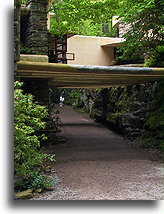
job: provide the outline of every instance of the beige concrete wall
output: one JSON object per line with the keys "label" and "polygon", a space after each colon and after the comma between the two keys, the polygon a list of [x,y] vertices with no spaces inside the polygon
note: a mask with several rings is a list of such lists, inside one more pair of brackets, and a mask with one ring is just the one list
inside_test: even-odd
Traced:
{"label": "beige concrete wall", "polygon": [[68,39],[67,52],[70,53],[74,53],[75,55],[75,60],[68,60],[68,64],[87,65],[91,65],[108,66],[113,62],[114,58],[114,48],[112,47],[101,47],[101,43],[102,44],[106,43],[112,40],[113,42],[113,38],[102,37],[98,37],[82,36],[76,35]]}

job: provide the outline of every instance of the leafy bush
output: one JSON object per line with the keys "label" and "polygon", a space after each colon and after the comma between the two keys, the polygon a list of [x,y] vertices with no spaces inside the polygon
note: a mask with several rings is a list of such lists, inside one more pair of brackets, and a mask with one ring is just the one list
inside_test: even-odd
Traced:
{"label": "leafy bush", "polygon": [[21,0],[21,3],[24,4],[26,3],[26,0]]}
{"label": "leafy bush", "polygon": [[71,105],[72,105],[72,107],[76,109],[76,108],[80,107],[81,103],[80,102],[80,90],[78,89],[69,89],[65,90],[65,96],[66,94],[65,102],[66,104]]}
{"label": "leafy bush", "polygon": [[143,64],[144,62],[144,56],[142,52],[141,54],[141,50],[136,44],[136,46],[132,43],[133,44],[128,44],[131,42],[128,40],[129,43],[125,42],[123,46],[122,47],[118,47],[116,52],[116,56],[115,63],[116,65],[123,64]]}
{"label": "leafy bush", "polygon": [[149,67],[163,67],[164,63],[163,55],[164,53],[164,49],[163,45],[160,45],[156,47],[156,49],[151,51],[150,54],[149,58],[147,59],[144,65],[144,66]]}
{"label": "leafy bush", "polygon": [[114,31],[110,32],[110,24],[112,16],[112,15],[117,14],[118,6],[117,1],[115,0],[105,0],[101,1],[85,0],[79,0],[81,1],[73,0],[68,0],[60,1],[62,0],[57,0],[50,4],[50,11],[54,12],[54,16],[51,20],[51,24],[50,33],[54,35],[62,36],[69,33],[74,34],[86,35],[91,36],[110,36],[115,33]]}
{"label": "leafy bush", "polygon": [[16,81],[14,85],[14,170],[16,181],[16,187],[19,187],[20,189],[33,188],[35,189],[40,188],[44,188],[48,187],[51,183],[51,181],[48,181],[45,176],[41,172],[41,165],[45,163],[46,160],[54,161],[54,155],[46,154],[42,151],[44,150],[40,148],[40,139],[46,139],[45,135],[37,136],[35,132],[45,128],[46,124],[41,120],[46,117],[47,117],[48,113],[47,109],[43,106],[41,106],[33,100],[33,96],[30,94],[23,94],[23,92],[20,88],[23,84],[17,81]]}
{"label": "leafy bush", "polygon": [[162,66],[163,56],[163,49],[162,51],[163,43],[163,0],[135,0],[137,1],[131,0],[124,0],[120,1],[120,5],[122,4],[120,16],[123,24],[124,24],[129,28],[123,36],[127,40],[124,44],[120,49],[121,53],[118,53],[122,55],[117,58],[117,61],[125,62],[129,63],[142,63],[143,58],[146,58],[148,60],[146,66]]}

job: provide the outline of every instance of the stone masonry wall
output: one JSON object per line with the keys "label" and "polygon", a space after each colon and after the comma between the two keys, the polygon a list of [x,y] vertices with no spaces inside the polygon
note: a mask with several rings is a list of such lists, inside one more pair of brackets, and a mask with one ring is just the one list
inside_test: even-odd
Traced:
{"label": "stone masonry wall", "polygon": [[47,0],[30,0],[26,2],[27,7],[30,7],[30,11],[28,25],[26,31],[26,46],[29,47],[32,52],[38,54],[43,54],[47,55],[48,51],[48,42],[47,23]]}
{"label": "stone masonry wall", "polygon": [[16,71],[17,69],[16,62],[19,61],[20,57],[20,4],[21,6],[20,0],[14,0],[14,71],[15,75],[14,75],[16,79]]}
{"label": "stone masonry wall", "polygon": [[81,90],[80,93],[81,93],[79,102],[79,106],[83,106],[84,109],[89,113],[91,117],[100,122],[106,123],[108,125],[116,131],[123,135],[126,139],[143,147],[155,150],[161,151],[163,142],[163,81],[145,84],[128,86],[116,87],[112,87],[107,89],[103,89]]}
{"label": "stone masonry wall", "polygon": [[[24,45],[28,46],[30,49],[34,54],[38,53],[45,54],[47,55],[48,51],[47,25],[47,0],[32,0],[26,1],[26,6],[21,7],[21,0],[14,0],[14,63],[15,69],[14,67],[15,75],[15,80],[20,80],[19,76],[17,74],[17,66],[16,62],[20,60],[20,42],[24,42]],[[22,82],[24,82],[24,88],[23,88],[26,93],[32,93],[37,101],[42,105],[48,105],[49,100],[48,81],[42,80],[33,80],[21,79]]]}

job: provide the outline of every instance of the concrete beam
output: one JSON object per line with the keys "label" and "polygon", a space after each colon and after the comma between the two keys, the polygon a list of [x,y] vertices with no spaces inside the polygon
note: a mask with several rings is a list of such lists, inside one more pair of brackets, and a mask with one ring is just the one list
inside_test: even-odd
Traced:
{"label": "concrete beam", "polygon": [[118,85],[123,85],[138,84],[155,81],[159,80],[163,80],[163,74],[164,68],[156,68],[134,67],[130,67],[108,66],[91,66],[75,65],[61,64],[42,62],[20,61],[17,64],[19,74],[21,78],[26,79],[43,79],[49,83],[49,86],[62,87],[91,87],[96,85],[98,87]]}

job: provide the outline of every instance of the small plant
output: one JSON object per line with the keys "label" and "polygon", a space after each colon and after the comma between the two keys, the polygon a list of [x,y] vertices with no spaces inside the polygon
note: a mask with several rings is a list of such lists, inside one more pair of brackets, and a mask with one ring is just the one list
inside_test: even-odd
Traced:
{"label": "small plant", "polygon": [[27,47],[22,43],[20,43],[20,53],[23,54],[32,54],[32,53],[31,49]]}

